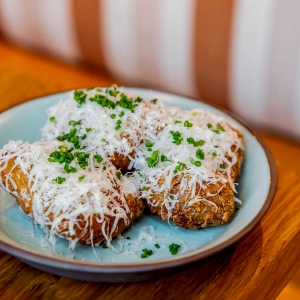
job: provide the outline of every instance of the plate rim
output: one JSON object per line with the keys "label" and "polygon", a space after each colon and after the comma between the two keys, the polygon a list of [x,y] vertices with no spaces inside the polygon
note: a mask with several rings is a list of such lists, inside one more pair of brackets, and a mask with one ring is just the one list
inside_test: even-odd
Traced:
{"label": "plate rim", "polygon": [[[165,261],[161,260],[145,262],[118,263],[79,261],[66,258],[57,257],[53,257],[31,248],[29,252],[22,244],[19,248],[12,245],[0,240],[0,250],[1,250],[22,260],[36,264],[41,264],[45,266],[71,270],[75,270],[87,273],[113,273],[118,272],[123,274],[135,272],[144,272],[178,267],[196,262],[215,254],[234,244],[254,228],[265,215],[269,209],[272,203],[276,193],[278,181],[278,174],[276,164],[273,156],[269,148],[263,140],[246,122],[242,120],[233,113],[224,108],[219,105],[200,99],[191,98],[186,96],[157,90],[130,86],[120,86],[120,88],[133,89],[137,89],[142,91],[151,92],[172,96],[181,97],[213,107],[231,117],[232,119],[246,128],[253,138],[255,138],[262,148],[266,156],[270,171],[270,181],[268,193],[264,203],[261,209],[251,222],[243,229],[233,236],[220,244],[215,246],[200,253],[195,253],[185,257],[180,257]],[[40,96],[27,99],[23,102],[12,106],[4,110],[0,111],[0,118],[3,113],[35,101],[40,101],[46,98],[73,91],[73,88],[54,93],[48,93]],[[85,87],[75,89],[85,89]]]}

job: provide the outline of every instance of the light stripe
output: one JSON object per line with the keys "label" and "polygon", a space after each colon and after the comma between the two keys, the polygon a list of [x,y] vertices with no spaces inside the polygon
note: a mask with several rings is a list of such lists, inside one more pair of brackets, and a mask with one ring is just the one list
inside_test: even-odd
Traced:
{"label": "light stripe", "polygon": [[174,93],[183,94],[192,97],[196,97],[197,93],[196,85],[193,79],[194,73],[193,62],[193,40],[194,36],[193,33],[195,18],[194,19],[195,0],[189,0],[185,1],[179,0],[162,0],[158,8],[162,15],[160,15],[159,23],[159,27],[155,33],[157,37],[158,48],[157,50],[156,63],[158,66],[158,78],[160,81],[163,89]]}
{"label": "light stripe", "polygon": [[233,17],[235,0],[198,0],[195,11],[195,16],[196,20],[194,36],[194,55],[195,59],[194,68],[195,79],[198,88],[198,92],[203,99],[211,101],[223,106],[227,107],[228,91],[228,79],[229,59],[232,21]]}
{"label": "light stripe", "polygon": [[14,41],[23,45],[32,47],[41,48],[41,39],[43,39],[37,19],[37,15],[35,3],[35,0],[27,0],[29,1],[17,0],[13,1],[9,0],[2,0],[0,3],[0,17],[2,26],[2,30],[4,34]]}
{"label": "light stripe", "polygon": [[296,66],[295,78],[294,85],[294,93],[295,105],[292,118],[295,125],[292,129],[292,133],[296,135],[294,136],[297,136],[298,140],[300,140],[300,95],[300,46],[298,49],[298,53],[297,57]]}
{"label": "light stripe", "polygon": [[103,53],[107,68],[114,76],[117,76],[123,80],[130,82],[135,82],[139,80],[139,75],[136,68],[136,63],[137,50],[134,46],[135,35],[136,35],[133,21],[134,15],[134,5],[131,1],[115,0],[114,1],[108,0],[103,0],[103,8],[99,24],[103,29],[102,33],[103,35]]}
{"label": "light stripe", "polygon": [[43,37],[42,42],[42,48],[51,53],[52,55],[62,57],[63,59],[71,61],[79,59],[80,54],[76,38],[72,12],[72,0],[67,0],[63,1],[59,0],[35,0],[36,7],[39,26]]}
{"label": "light stripe", "polygon": [[102,0],[91,0],[87,1],[77,0],[73,0],[74,25],[78,43],[80,51],[84,59],[89,62],[98,66],[103,67],[104,65],[103,53],[102,44],[102,28],[104,25],[101,18],[102,4]]}
{"label": "light stripe", "polygon": [[27,0],[29,1],[16,0],[12,1],[8,0],[2,0],[0,3],[0,14],[2,30],[9,38],[22,45],[51,53],[53,55],[58,56],[71,61],[79,56],[77,44],[74,38],[74,31],[72,27],[72,20],[70,12],[70,1],[50,0]]}
{"label": "light stripe", "polygon": [[159,29],[163,14],[163,12],[160,8],[160,0],[130,0],[130,3],[134,6],[133,11],[134,13],[132,21],[135,34],[134,39],[132,42],[132,46],[136,49],[135,66],[137,82],[136,83],[143,86],[159,89],[163,86],[163,84],[160,79],[158,59],[159,55],[158,38]]}
{"label": "light stripe", "polygon": [[271,38],[273,19],[275,1],[271,0],[238,0],[236,4],[234,24],[231,57],[230,86],[231,101],[230,106],[236,113],[245,119],[257,124],[263,124],[268,108],[267,99],[268,93],[267,88],[269,63],[269,59],[271,47]]}
{"label": "light stripe", "polygon": [[274,13],[273,33],[271,43],[272,44],[270,56],[269,80],[268,85],[268,96],[266,100],[268,106],[266,122],[268,126],[290,134],[297,134],[300,138],[300,127],[297,123],[300,116],[296,114],[296,106],[300,99],[296,94],[300,81],[299,71],[297,72],[299,58],[300,40],[300,20],[299,16],[300,8],[300,2],[297,0],[292,0],[288,1],[278,1]]}

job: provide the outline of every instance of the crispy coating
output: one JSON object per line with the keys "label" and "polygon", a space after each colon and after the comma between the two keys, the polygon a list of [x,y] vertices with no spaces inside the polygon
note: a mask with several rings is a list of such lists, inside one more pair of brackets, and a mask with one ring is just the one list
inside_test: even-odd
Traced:
{"label": "crispy coating", "polygon": [[[202,187],[196,182],[196,193],[197,197],[192,198],[190,189],[180,191],[180,184],[183,177],[176,175],[178,176],[173,177],[169,192],[169,198],[176,197],[178,201],[172,211],[168,211],[165,204],[165,193],[163,192],[159,193],[159,194],[152,192],[150,199],[150,201],[145,201],[146,205],[151,213],[159,217],[164,220],[171,220],[178,226],[187,229],[198,229],[213,226],[221,225],[229,222],[235,210],[235,201],[234,192],[229,183],[230,182],[224,183],[219,182],[214,184],[209,184],[204,182]],[[235,182],[239,176],[243,157],[243,152],[240,148],[237,152],[238,162],[231,168],[231,179]],[[165,178],[161,177],[158,183],[160,185],[164,184]]]}
{"label": "crispy coating", "polygon": [[[80,213],[77,218],[77,222],[74,224],[73,229],[75,233],[71,235],[69,233],[69,219],[64,219],[58,224],[56,233],[59,236],[72,240],[77,239],[79,243],[84,244],[93,242],[94,243],[98,243],[106,240],[103,234],[103,230],[108,236],[111,231],[116,217],[105,215],[105,222],[99,222],[100,217],[98,214],[94,214],[86,220]],[[15,158],[9,160],[6,168],[0,173],[2,182],[4,185],[10,192],[25,213],[31,217],[32,217],[33,195],[31,195],[27,177],[17,164],[16,168],[14,162]],[[126,196],[126,202],[131,212],[127,214],[128,221],[125,225],[124,219],[119,219],[115,229],[110,236],[114,237],[123,232],[126,228],[130,226],[134,220],[142,214],[144,207],[144,205],[141,199],[133,195],[130,194]],[[6,177],[10,176],[16,184],[16,189],[14,186]],[[51,213],[49,216],[51,222],[53,222],[53,216]],[[115,200],[122,206],[119,199],[115,198]]]}

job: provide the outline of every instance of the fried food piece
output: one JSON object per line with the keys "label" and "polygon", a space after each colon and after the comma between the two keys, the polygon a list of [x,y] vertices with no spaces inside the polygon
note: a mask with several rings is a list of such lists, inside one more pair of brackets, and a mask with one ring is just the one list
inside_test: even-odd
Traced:
{"label": "fried food piece", "polygon": [[[198,229],[213,226],[221,225],[229,222],[235,210],[235,198],[234,191],[230,185],[229,181],[225,182],[210,183],[204,182],[202,186],[198,183],[196,183],[196,189],[194,194],[198,196],[192,197],[192,189],[187,189],[181,190],[180,186],[183,179],[182,176],[175,176],[172,180],[168,195],[165,192],[157,193],[152,192],[150,198],[145,203],[151,213],[166,221],[171,220],[178,226],[187,229]],[[238,161],[231,169],[231,178],[234,183],[240,174],[240,169],[242,162],[242,151],[241,148],[238,152]],[[166,207],[166,197],[171,201],[178,201],[171,211]],[[165,178],[161,177],[158,183],[160,185],[164,184]],[[189,176],[185,176],[186,181],[190,180]]]}
{"label": "fried food piece", "polygon": [[[52,183],[50,179],[45,178],[45,185],[50,182],[50,189],[53,188],[53,193],[46,191],[47,187],[41,193],[41,187],[35,188],[34,185],[38,185],[34,178],[30,178],[33,171],[34,177],[38,176],[33,165],[26,175],[20,165],[24,160],[20,156],[9,159],[4,163],[0,163],[0,177],[2,184],[12,195],[20,206],[23,211],[44,228],[46,228],[55,235],[69,239],[82,244],[96,244],[106,240],[108,242],[114,237],[123,232],[126,228],[130,226],[134,220],[142,214],[144,205],[137,192],[125,193],[121,191],[123,182],[113,177],[111,172],[105,173],[101,167],[101,171],[88,172],[83,176],[85,182],[78,182],[79,175],[75,174],[70,174],[66,181],[60,184]],[[73,201],[64,202],[64,200],[59,198],[59,191],[66,192],[68,188],[68,182],[73,183],[76,176],[75,187],[72,186],[74,198]],[[99,182],[99,191],[94,192],[97,181]],[[105,179],[107,188],[100,183]],[[130,184],[130,183],[124,177],[125,183]],[[53,167],[49,162],[44,163]],[[80,192],[81,196],[76,197]],[[89,189],[85,193],[84,189]],[[94,187],[94,189],[88,187]]]}
{"label": "fried food piece", "polygon": [[234,184],[239,176],[243,157],[243,147],[242,143],[243,137],[239,130],[232,123],[213,113],[200,109],[192,111],[180,112],[174,122],[158,133],[156,140],[153,140],[153,148],[147,156],[147,147],[141,149],[146,157],[147,164],[138,167],[144,174],[140,184],[144,201],[150,212],[166,221],[173,221],[176,225],[188,229],[196,229],[228,223],[235,210],[235,188]]}

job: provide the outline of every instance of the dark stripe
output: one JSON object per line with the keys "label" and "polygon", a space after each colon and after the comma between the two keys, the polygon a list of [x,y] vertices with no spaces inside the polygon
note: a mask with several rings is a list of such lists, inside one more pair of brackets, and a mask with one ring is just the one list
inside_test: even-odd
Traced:
{"label": "dark stripe", "polygon": [[229,87],[229,65],[232,22],[234,11],[235,0],[196,0],[195,17],[194,48],[194,72],[198,94],[204,100],[213,102],[224,107],[228,107]]}
{"label": "dark stripe", "polygon": [[77,0],[73,0],[73,10],[75,29],[79,47],[82,56],[84,60],[90,63],[95,64],[102,67],[104,66],[103,51],[102,46],[102,36],[100,20],[100,12],[102,5],[102,0],[91,0],[87,1]]}

